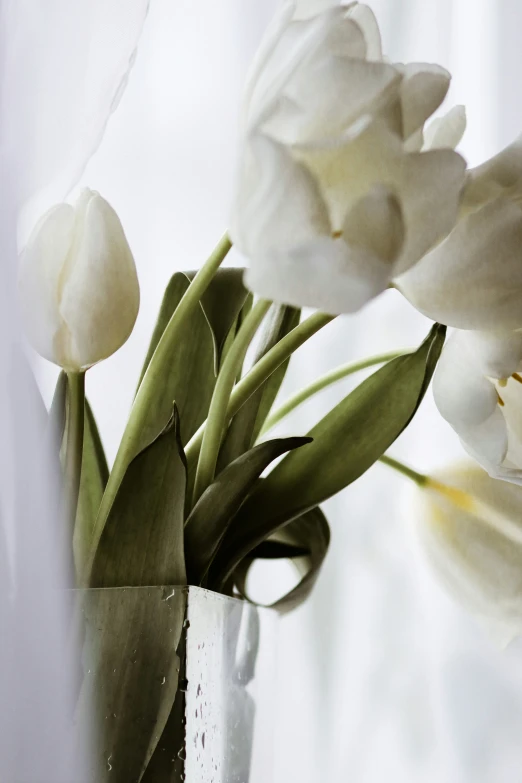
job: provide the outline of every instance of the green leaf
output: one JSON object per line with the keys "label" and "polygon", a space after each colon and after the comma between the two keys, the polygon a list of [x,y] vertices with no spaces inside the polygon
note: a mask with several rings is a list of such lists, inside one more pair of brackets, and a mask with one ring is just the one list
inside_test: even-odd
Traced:
{"label": "green leaf", "polygon": [[[237,334],[244,320],[252,308],[253,302],[253,295],[249,292],[244,303],[224,343],[221,354],[221,361],[223,361],[228,351],[232,345]],[[186,492],[187,502],[186,512],[189,513],[193,494],[195,478],[196,474],[197,462],[193,463],[188,459],[187,494]],[[218,466],[218,472],[222,469]]]}
{"label": "green leaf", "polygon": [[222,471],[202,495],[187,520],[185,530],[185,549],[189,582],[199,584],[204,582],[207,572],[230,523],[245,500],[253,485],[268,465],[285,452],[299,447],[309,442],[309,438],[287,438],[268,441],[255,447],[238,458]]}
{"label": "green leaf", "polygon": [[[243,269],[219,269],[202,298],[201,305],[185,323],[182,336],[174,347],[162,376],[163,382],[157,388],[142,435],[139,451],[150,443],[164,427],[169,418],[174,399],[178,408],[182,429],[182,442],[186,444],[206,417],[215,383],[217,367],[229,333],[233,327],[248,294],[242,283]],[[140,385],[154,352],[169,321],[186,291],[195,272],[178,272],[173,275],[167,287],[140,377]]]}
{"label": "green leaf", "polygon": [[367,379],[332,410],[307,434],[314,440],[311,444],[286,456],[262,483],[254,489],[228,531],[213,568],[214,579],[219,573],[219,581],[224,582],[248,553],[284,524],[307,512],[357,479],[387,450],[412,419],[426,391],[442,349],[446,328],[436,324],[426,339],[416,352],[394,359]]}
{"label": "green leaf", "polygon": [[301,546],[288,543],[271,538],[257,546],[249,555],[253,560],[258,559],[265,559],[269,560],[278,559],[293,559],[303,557],[310,555],[310,548],[307,546]]}
{"label": "green leaf", "polygon": [[[215,383],[215,376],[213,368],[214,356],[213,340],[205,317],[201,308],[197,308],[184,325],[182,337],[173,348],[162,375],[162,383],[157,385],[142,432],[138,452],[149,444],[164,428],[171,414],[173,402],[176,401],[182,428],[182,440],[185,445],[206,417]],[[166,326],[189,285],[189,281],[185,273],[176,273],[171,279],[166,289],[158,318],[141,374],[140,383]]]}
{"label": "green leaf", "polygon": [[186,584],[183,538],[183,525],[186,479],[186,464],[179,431],[179,416],[175,407],[174,413],[169,423],[161,435],[132,461],[127,470],[112,507],[96,552],[91,575],[91,587],[107,587]]}
{"label": "green leaf", "polygon": [[[220,268],[202,297],[201,306],[211,331],[214,345],[214,371],[217,376],[226,340],[240,313],[246,301],[249,294],[243,283],[244,268]],[[197,272],[187,272],[187,277],[191,281]]]}
{"label": "green leaf", "polygon": [[53,453],[59,456],[65,431],[66,421],[66,403],[67,377],[65,372],[61,371],[58,377],[49,413],[46,436]]}
{"label": "green leaf", "polygon": [[302,577],[298,584],[287,594],[270,606],[283,614],[296,608],[305,601],[314,586],[327,553],[330,541],[330,530],[327,520],[320,508],[316,507],[300,517],[290,522],[277,533],[277,540],[268,540],[259,545],[240,563],[235,573],[235,584],[240,593],[249,600],[246,588],[247,574],[256,558],[286,557],[294,559],[299,558],[298,567]]}
{"label": "green leaf", "polygon": [[[86,737],[94,735],[92,747],[87,759],[89,780],[98,783],[137,783],[141,780],[171,714],[178,690],[180,662],[178,651],[181,646],[187,601],[185,590],[168,586],[131,589],[89,589],[78,593],[83,624],[82,655],[83,677],[74,721],[75,739],[83,749]],[[182,747],[183,737],[181,719],[179,715],[178,745],[176,751]]]}
{"label": "green leaf", "polygon": [[[218,470],[221,470],[240,455],[246,452],[255,442],[278,393],[287,370],[290,359],[287,359],[269,378],[247,401],[232,420],[221,448],[218,463]],[[278,306],[274,305],[267,319],[260,345],[254,359],[254,364],[294,328],[298,325],[300,318],[300,310],[287,306]]]}
{"label": "green leaf", "polygon": [[75,524],[73,544],[76,568],[77,573],[82,573],[87,558],[90,550],[92,532],[103,494],[109,475],[109,471],[106,458],[96,422],[89,401],[85,401],[85,416],[81,479],[77,514]]}

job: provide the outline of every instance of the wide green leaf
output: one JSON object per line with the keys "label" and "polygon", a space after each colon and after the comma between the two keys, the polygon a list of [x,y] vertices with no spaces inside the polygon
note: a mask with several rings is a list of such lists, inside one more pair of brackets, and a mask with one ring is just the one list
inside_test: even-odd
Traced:
{"label": "wide green leaf", "polygon": [[[236,268],[219,269],[202,298],[200,305],[185,323],[182,336],[174,347],[162,376],[162,384],[158,384],[141,439],[142,449],[162,430],[169,418],[174,400],[180,415],[182,431],[182,440],[185,445],[206,418],[216,378],[216,371],[229,334],[233,328],[248,294],[242,283],[243,270]],[[167,326],[196,272],[177,272],[172,277],[166,289],[140,377],[140,384],[156,348]]]}
{"label": "wide green leaf", "polygon": [[92,409],[87,399],[85,405],[84,439],[83,444],[81,479],[73,542],[75,561],[77,573],[82,572],[90,550],[92,532],[103,494],[109,475],[109,471],[106,458],[96,422]]}
{"label": "wide green leaf", "polygon": [[[83,749],[86,737],[93,736],[92,747],[86,761],[89,781],[100,783],[138,783],[146,771],[173,710],[178,690],[180,663],[179,651],[182,646],[187,599],[185,589],[155,586],[120,590],[92,589],[81,591],[76,595],[82,628],[82,679],[74,723],[74,737],[64,737],[64,742],[73,742]],[[182,718],[180,714],[177,733],[175,725],[170,735],[175,749],[169,756],[170,768],[174,768],[177,754],[184,742]]]}
{"label": "wide green leaf", "polygon": [[327,520],[320,508],[316,507],[286,525],[276,533],[276,538],[269,539],[256,547],[239,565],[234,575],[235,586],[244,597],[249,598],[246,585],[249,570],[257,558],[286,558],[294,560],[295,565],[301,576],[299,583],[283,597],[270,605],[281,613],[289,612],[303,603],[310,594],[314,586],[327,553],[330,541],[330,530]]}
{"label": "wide green leaf", "polygon": [[308,434],[313,439],[312,443],[286,456],[262,483],[255,488],[228,530],[213,568],[214,577],[224,582],[248,553],[284,524],[307,512],[357,479],[387,450],[412,419],[424,395],[441,352],[446,328],[436,324],[417,351],[391,361],[363,382],[322,419]]}
{"label": "wide green leaf", "polygon": [[[221,449],[218,462],[218,469],[221,470],[240,455],[244,453],[254,444],[282,384],[290,359],[287,359],[249,399],[234,417],[230,424]],[[287,306],[274,305],[270,312],[263,330],[259,347],[254,358],[254,364],[272,348],[284,337],[298,325],[300,318],[300,310]]]}
{"label": "wide green leaf", "polygon": [[186,464],[179,431],[179,418],[176,408],[170,422],[158,438],[132,461],[120,486],[110,512],[95,555],[91,575],[91,587],[115,587],[184,584],[186,579],[183,542],[184,507],[186,483]]}
{"label": "wide green leaf", "polygon": [[185,530],[185,550],[189,582],[195,584],[204,583],[207,572],[230,523],[240,508],[254,484],[269,464],[284,453],[310,442],[308,438],[285,438],[268,441],[255,447],[239,457],[220,473],[202,495],[187,520]]}
{"label": "wide green leaf", "polygon": [[[153,440],[165,426],[171,414],[173,401],[175,401],[179,412],[182,430],[182,440],[185,445],[206,417],[215,383],[213,339],[206,319],[201,308],[197,308],[187,320],[181,337],[174,347],[162,372],[162,383],[157,385],[140,438],[140,450]],[[158,318],[143,367],[140,383],[166,326],[189,285],[189,281],[185,273],[176,273],[171,279],[166,289]]]}

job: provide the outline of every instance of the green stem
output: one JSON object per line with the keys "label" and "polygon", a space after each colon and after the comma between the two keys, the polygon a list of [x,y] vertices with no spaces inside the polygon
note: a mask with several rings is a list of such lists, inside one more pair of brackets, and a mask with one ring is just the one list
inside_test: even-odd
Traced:
{"label": "green stem", "polygon": [[232,246],[229,237],[225,234],[212,253],[193,279],[170,319],[154,352],[137,392],[129,418],[102,500],[93,531],[91,555],[85,574],[85,583],[88,583],[90,569],[105,523],[126,470],[131,461],[136,455],[141,433],[155,389],[162,381],[162,373],[165,361],[179,337],[180,331],[186,319],[199,305],[200,300]]}
{"label": "green stem", "polygon": [[[292,330],[258,361],[250,371],[240,380],[231,393],[227,408],[225,420],[230,420],[250,397],[293,353],[298,348],[323,327],[332,321],[336,317],[319,313],[315,313]],[[193,436],[186,448],[186,454],[189,465],[193,465],[199,454],[207,424],[208,418]]]}
{"label": "green stem", "polygon": [[386,455],[380,456],[380,461],[384,464],[412,480],[419,486],[425,486],[430,483],[430,479],[427,475],[419,473],[401,462],[393,458]]}
{"label": "green stem", "polygon": [[85,372],[67,372],[67,414],[65,460],[64,470],[65,480],[65,503],[67,516],[73,532],[76,517],[79,495],[83,452],[85,401]]}
{"label": "green stem", "polygon": [[206,425],[203,434],[195,479],[193,497],[194,505],[201,495],[213,480],[223,435],[228,419],[228,408],[233,388],[244,361],[247,350],[260,324],[271,306],[271,302],[267,300],[259,300],[246,317],[235,338],[230,349],[226,355],[219,373],[211,401]]}
{"label": "green stem", "polygon": [[375,365],[385,363],[406,353],[405,351],[396,351],[382,354],[358,361],[345,364],[324,375],[288,399],[284,404],[268,417],[263,426],[259,436],[261,436],[271,429],[294,410],[315,394],[343,379],[359,371],[366,369]]}

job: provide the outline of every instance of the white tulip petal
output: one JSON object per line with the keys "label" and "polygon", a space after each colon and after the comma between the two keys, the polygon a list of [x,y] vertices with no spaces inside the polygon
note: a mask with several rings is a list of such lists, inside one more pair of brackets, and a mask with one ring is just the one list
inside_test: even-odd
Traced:
{"label": "white tulip petal", "polygon": [[444,347],[433,378],[433,394],[440,413],[459,433],[465,428],[476,426],[489,419],[498,406],[498,397],[493,383],[487,379],[476,364],[474,355],[469,349],[466,333],[457,331],[450,336]]}
{"label": "white tulip petal", "polygon": [[434,320],[463,329],[498,330],[515,329],[522,326],[522,209],[516,204],[504,198],[499,198],[461,220],[448,238],[399,279],[396,285],[417,309]]}
{"label": "white tulip petal", "polygon": [[248,72],[243,96],[244,106],[249,110],[256,90],[262,93],[262,88],[257,87],[263,78],[263,73],[274,54],[277,50],[282,37],[294,18],[295,4],[291,2],[282,2],[277,12],[272,19],[262,39]]}
{"label": "white tulip petal", "polygon": [[443,101],[448,91],[451,78],[450,73],[438,65],[419,63],[396,66],[404,76],[400,90],[403,122],[403,130],[404,138],[408,139],[412,134],[422,128],[427,119],[433,114]]}
{"label": "white tulip petal", "polygon": [[311,170],[322,187],[329,209],[334,230],[339,230],[348,212],[368,191],[372,186],[382,184],[399,195],[406,229],[406,241],[397,269],[398,274],[413,264],[450,232],[456,221],[460,195],[465,176],[465,163],[459,155],[447,149],[425,153],[404,153],[399,139],[383,122],[374,122],[354,139],[342,140],[337,144],[303,145],[295,151]]}
{"label": "white tulip petal", "polygon": [[19,269],[19,287],[21,312],[27,334],[34,347],[42,356],[51,361],[55,360],[54,347],[56,336],[62,327],[62,320],[59,309],[59,291],[63,268],[73,242],[75,219],[73,207],[67,204],[61,204],[52,208],[43,216],[34,229],[20,258]]}
{"label": "white tulip petal", "polygon": [[405,229],[400,202],[394,194],[382,185],[377,185],[372,188],[367,195],[360,200],[348,214],[343,226],[343,239],[351,247],[358,247],[367,251],[371,255],[384,261],[390,265],[389,272],[391,277],[392,265],[401,253],[405,238]]}
{"label": "white tulip petal", "polygon": [[466,114],[465,107],[461,105],[456,105],[448,113],[441,117],[435,119],[427,125],[424,131],[424,149],[456,149],[462,138],[466,129]]}
{"label": "white tulip petal", "polygon": [[331,229],[327,209],[314,179],[304,166],[295,161],[286,148],[261,134],[250,137],[248,146],[249,164],[241,169],[245,181],[238,187],[231,224],[231,237],[240,250],[250,257],[258,255],[267,248],[281,250],[307,241],[319,235],[331,236]]}
{"label": "white tulip petal", "polygon": [[413,153],[404,159],[402,168],[398,170],[396,178],[396,191],[400,193],[407,230],[407,239],[403,253],[398,266],[399,273],[408,269],[448,235],[454,227],[457,220],[461,194],[465,176],[466,165],[464,160],[452,150],[436,150],[425,153]]}
{"label": "white tulip petal", "polygon": [[502,410],[506,422],[508,433],[508,451],[505,462],[505,466],[510,468],[519,470],[522,477],[522,384],[516,379],[522,377],[518,375],[509,379],[501,390],[502,398],[504,402],[504,406]]}
{"label": "white tulip petal", "polygon": [[505,333],[474,331],[459,332],[459,337],[462,341],[466,351],[473,357],[473,361],[483,374],[489,377],[497,379],[507,379],[520,368],[522,357],[522,332],[509,332]]}
{"label": "white tulip petal", "polygon": [[[401,76],[392,66],[381,63],[368,62],[364,60],[329,56],[316,63],[314,67],[305,69],[296,74],[286,87],[284,99],[263,126],[264,130],[279,141],[289,144],[300,144],[339,135],[363,116],[380,111],[399,90]],[[290,111],[283,110],[290,105]]]}
{"label": "white tulip petal", "polygon": [[70,369],[85,369],[114,353],[128,338],[133,328],[139,308],[139,288],[134,261],[118,216],[110,205],[96,193],[91,193],[79,206],[77,218],[77,243],[75,255],[68,268],[61,295],[60,312],[68,330],[62,346],[64,365]]}
{"label": "white tulip petal", "polygon": [[[520,333],[508,334],[490,334],[467,331],[456,331],[446,344],[434,375],[433,390],[435,401],[441,414],[455,429],[468,453],[478,461],[491,476],[522,484],[522,377],[516,374],[521,365],[522,343]],[[492,377],[500,378],[502,382],[494,383]]]}
{"label": "white tulip petal", "polygon": [[285,5],[272,30],[270,30],[261,49],[260,57],[255,60],[248,82],[243,122],[246,133],[257,129],[273,114],[279,100],[284,96],[286,87],[291,80],[324,46],[330,35],[330,31],[333,24],[342,20],[342,9],[332,8],[323,13],[309,19],[297,20],[291,18],[294,7]]}
{"label": "white tulip petal", "polygon": [[483,164],[471,170],[468,175],[468,181],[464,195],[463,205],[467,209],[477,209],[502,195],[518,200],[522,195],[522,136],[497,155]]}
{"label": "white tulip petal", "polygon": [[[499,406],[497,406],[489,418],[477,425],[470,427],[455,428],[467,452],[493,476],[497,476],[499,468],[507,457],[509,446],[508,430],[505,418]],[[474,405],[474,398],[469,402]]]}
{"label": "white tulip petal", "polygon": [[390,274],[390,265],[361,248],[351,248],[340,238],[319,237],[302,244],[296,244],[283,250],[274,247],[258,256],[251,257],[250,264],[245,276],[246,285],[261,297],[300,307],[309,306],[331,314],[355,312],[386,288]]}
{"label": "white tulip petal", "polygon": [[504,644],[522,632],[522,528],[520,516],[521,489],[490,479],[479,467],[467,467],[462,470],[436,476],[437,480],[459,492],[467,492],[470,500],[469,509],[452,500],[451,494],[435,490],[423,490],[415,505],[416,529],[426,557],[448,592],[468,610],[475,614],[496,637],[501,636]]}
{"label": "white tulip petal", "polygon": [[363,31],[367,45],[367,59],[373,61],[382,61],[383,54],[382,51],[382,44],[380,32],[377,20],[372,10],[366,5],[359,3],[355,3],[349,7],[348,14],[349,18],[355,21]]}
{"label": "white tulip petal", "polygon": [[260,245],[251,255],[250,268],[246,275],[246,284],[260,296],[300,307],[311,306],[332,314],[354,312],[387,288],[392,273],[393,263],[402,248],[404,232],[400,207],[394,195],[382,187],[373,190],[356,205],[346,220],[342,237],[333,238],[324,236],[290,244],[274,243],[264,251]]}
{"label": "white tulip petal", "polygon": [[404,148],[405,152],[419,152],[423,149],[424,145],[424,128],[420,128],[410,136],[404,143]]}

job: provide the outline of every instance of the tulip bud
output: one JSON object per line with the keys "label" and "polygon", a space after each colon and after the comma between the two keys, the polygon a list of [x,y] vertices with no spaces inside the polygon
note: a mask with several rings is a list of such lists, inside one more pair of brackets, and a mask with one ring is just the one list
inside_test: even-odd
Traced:
{"label": "tulip bud", "polygon": [[477,465],[469,463],[430,479],[422,488],[416,515],[416,522],[422,547],[437,575],[454,598],[486,625],[489,631],[504,645],[522,633],[522,523],[520,513],[522,502],[522,487],[493,479]]}
{"label": "tulip bud", "polygon": [[19,273],[20,306],[28,337],[39,354],[68,371],[83,371],[112,354],[126,342],[133,328],[139,309],[139,286],[134,260],[118,216],[113,209],[97,192],[85,189],[74,206],[65,203],[54,206],[39,221],[21,255]]}

